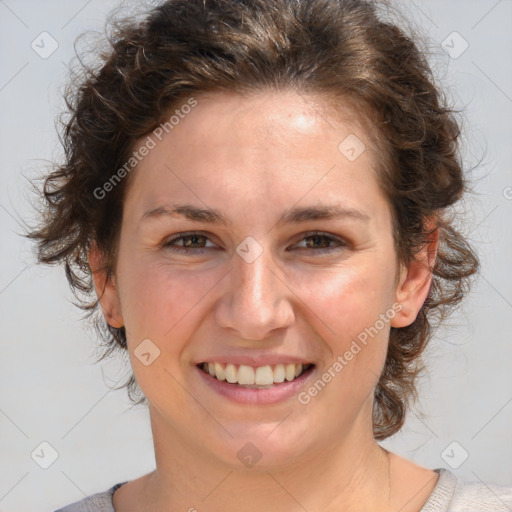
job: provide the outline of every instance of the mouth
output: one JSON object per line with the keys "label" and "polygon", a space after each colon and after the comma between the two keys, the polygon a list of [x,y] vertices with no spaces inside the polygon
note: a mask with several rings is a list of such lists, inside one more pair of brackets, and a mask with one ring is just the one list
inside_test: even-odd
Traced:
{"label": "mouth", "polygon": [[296,364],[292,363],[284,364],[268,365],[256,367],[241,364],[210,362],[203,362],[196,365],[201,371],[209,375],[218,381],[232,385],[235,387],[253,389],[271,389],[295,380],[312,371],[315,365],[313,364]]}

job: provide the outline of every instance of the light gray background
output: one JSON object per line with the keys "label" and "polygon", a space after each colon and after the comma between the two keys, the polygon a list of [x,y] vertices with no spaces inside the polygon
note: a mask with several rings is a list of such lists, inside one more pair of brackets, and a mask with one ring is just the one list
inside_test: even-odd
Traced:
{"label": "light gray background", "polygon": [[[0,406],[0,511],[50,511],[125,480],[135,478],[154,469],[152,438],[146,409],[131,408],[125,392],[109,389],[126,376],[122,361],[92,365],[96,352],[94,335],[80,319],[80,312],[70,303],[71,295],[62,269],[35,265],[30,243],[19,236],[19,218],[32,219],[30,192],[23,176],[33,177],[41,173],[45,162],[61,155],[53,120],[61,108],[60,89],[65,82],[75,37],[85,29],[102,29],[106,14],[117,2],[101,0],[44,1],[0,0],[0,225],[1,233],[0,262],[1,387]],[[483,154],[483,163],[469,175],[475,180],[475,194],[466,204],[470,236],[480,252],[483,270],[464,306],[432,343],[425,358],[429,369],[420,386],[421,400],[401,433],[382,444],[398,453],[430,468],[457,466],[468,453],[468,457],[454,473],[468,479],[512,485],[512,380],[510,375],[512,315],[512,171],[512,2],[508,0],[453,0],[423,1],[407,2],[410,17],[426,30],[436,45],[431,58],[457,106],[466,110],[464,156],[468,167],[475,165]],[[42,469],[30,456],[43,440],[53,445],[59,457],[48,469]],[[43,31],[49,32],[60,47],[45,60],[32,50],[31,43]],[[441,43],[456,30],[470,46],[459,58],[451,58],[441,49]],[[452,37],[446,41],[457,50],[462,42]]]}

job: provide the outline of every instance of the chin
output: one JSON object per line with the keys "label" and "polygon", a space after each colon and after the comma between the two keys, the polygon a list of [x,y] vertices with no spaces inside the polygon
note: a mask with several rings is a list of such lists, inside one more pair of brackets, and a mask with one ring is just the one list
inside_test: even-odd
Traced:
{"label": "chin", "polygon": [[[285,426],[287,420],[281,422],[261,423],[251,425],[246,422],[233,423],[226,428],[234,437],[224,436],[216,442],[210,441],[202,446],[208,446],[213,456],[223,463],[231,467],[232,471],[250,470],[254,472],[275,470],[282,466],[289,466],[297,463],[308,449],[313,449],[314,439],[317,439],[317,432],[309,445],[308,436],[296,426],[289,424]],[[315,432],[317,427],[313,427],[308,431]]]}

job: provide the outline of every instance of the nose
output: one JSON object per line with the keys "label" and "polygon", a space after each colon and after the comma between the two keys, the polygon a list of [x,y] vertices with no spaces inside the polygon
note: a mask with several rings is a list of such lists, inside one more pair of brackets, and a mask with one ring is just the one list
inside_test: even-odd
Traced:
{"label": "nose", "polygon": [[290,299],[293,295],[286,284],[278,266],[274,264],[269,250],[265,249],[257,259],[249,263],[236,253],[233,258],[233,267],[227,277],[221,298],[217,304],[215,315],[216,322],[220,327],[229,331],[231,335],[243,340],[264,340],[273,335],[275,331],[291,326],[294,320],[294,313]]}

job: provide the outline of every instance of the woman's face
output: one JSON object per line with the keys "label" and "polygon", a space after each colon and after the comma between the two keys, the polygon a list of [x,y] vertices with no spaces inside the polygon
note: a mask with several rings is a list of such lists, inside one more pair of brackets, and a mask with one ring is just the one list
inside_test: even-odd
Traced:
{"label": "woman's face", "polygon": [[[170,129],[151,134],[154,144],[145,137],[139,142],[151,147],[136,169],[126,195],[114,281],[109,281],[101,304],[112,325],[125,325],[133,373],[151,405],[153,426],[197,452],[240,467],[252,458],[261,466],[304,460],[348,439],[372,438],[372,396],[384,364],[390,327],[409,324],[415,317],[423,298],[416,295],[422,275],[398,268],[394,247],[390,207],[376,180],[375,161],[368,138],[347,110],[345,122],[328,115],[325,103],[290,92],[247,95],[221,93],[194,95],[197,104]],[[231,378],[250,383],[253,372],[259,382],[285,380],[268,389],[249,388],[212,377],[203,363],[214,363]],[[286,364],[315,365],[296,380],[288,381],[297,368]],[[332,216],[315,214],[316,209],[332,210]]]}

